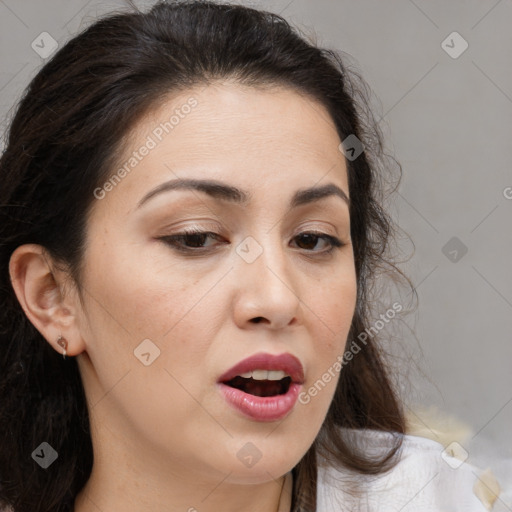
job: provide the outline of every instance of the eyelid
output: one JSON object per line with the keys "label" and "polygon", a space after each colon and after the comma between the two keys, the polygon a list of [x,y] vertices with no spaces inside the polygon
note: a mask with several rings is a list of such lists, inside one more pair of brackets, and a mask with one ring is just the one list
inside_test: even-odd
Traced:
{"label": "eyelid", "polygon": [[333,222],[329,222],[311,219],[306,221],[311,223],[309,224],[302,224],[294,231],[298,234],[305,232],[305,231],[320,232],[324,234],[341,238],[342,236],[339,231],[340,231],[339,227]]}
{"label": "eyelid", "polygon": [[200,219],[196,219],[190,224],[185,224],[181,223],[177,224],[173,224],[172,226],[167,226],[160,230],[168,236],[170,235],[179,234],[191,230],[204,232],[211,231],[219,233],[225,230],[220,224],[210,220],[206,220],[202,221]]}

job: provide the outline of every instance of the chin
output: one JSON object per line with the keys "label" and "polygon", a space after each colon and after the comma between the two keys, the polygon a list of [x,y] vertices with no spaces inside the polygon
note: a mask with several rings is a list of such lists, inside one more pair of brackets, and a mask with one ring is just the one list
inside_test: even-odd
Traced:
{"label": "chin", "polygon": [[305,446],[300,450],[301,446],[291,437],[287,435],[287,442],[280,436],[273,441],[269,440],[277,432],[268,436],[268,433],[255,438],[251,441],[246,438],[233,440],[234,450],[228,448],[222,464],[222,468],[218,467],[224,474],[230,474],[226,481],[235,484],[259,484],[268,482],[279,478],[293,469],[303,456],[309,445]]}
{"label": "chin", "polygon": [[293,469],[295,465],[293,462],[289,464],[276,464],[272,462],[265,463],[261,460],[251,468],[242,468],[238,466],[229,469],[228,471],[232,471],[228,478],[224,482],[232,484],[253,485],[257,485],[270,482],[280,478]]}

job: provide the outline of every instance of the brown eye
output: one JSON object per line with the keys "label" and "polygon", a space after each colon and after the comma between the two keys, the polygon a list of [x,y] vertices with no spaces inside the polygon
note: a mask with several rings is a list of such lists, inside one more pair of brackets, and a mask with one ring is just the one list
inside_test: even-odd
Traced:
{"label": "brown eye", "polygon": [[[214,244],[205,245],[208,239],[215,239],[221,241],[222,237],[218,233],[191,229],[172,235],[159,238],[173,248],[184,253],[195,253],[206,252],[215,247]],[[325,255],[334,251],[334,249],[347,245],[337,238],[320,232],[303,232],[296,236],[293,240],[299,240],[298,246],[305,251],[321,255]],[[314,250],[320,240],[327,244],[327,249],[321,250]]]}
{"label": "brown eye", "polygon": [[[305,232],[296,236],[294,239],[301,240],[301,248],[302,248],[310,252],[317,252],[323,254],[330,253],[335,249],[344,246],[345,244],[335,237],[328,235],[324,233],[314,232]],[[316,247],[319,240],[322,240],[327,243],[329,249],[317,251],[313,250]]]}
{"label": "brown eye", "polygon": [[210,245],[204,246],[205,242],[210,238],[214,238],[221,241],[221,236],[216,233],[191,229],[174,235],[161,237],[163,241],[177,250],[183,252],[198,252],[203,249],[209,249]]}

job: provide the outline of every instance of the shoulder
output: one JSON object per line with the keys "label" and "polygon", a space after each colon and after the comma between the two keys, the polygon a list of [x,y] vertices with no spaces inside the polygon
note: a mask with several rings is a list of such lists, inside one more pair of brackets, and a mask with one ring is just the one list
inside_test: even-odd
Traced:
{"label": "shoulder", "polygon": [[[321,462],[318,477],[318,512],[332,512],[332,510],[354,510],[369,512],[484,512],[488,510],[475,494],[474,487],[478,481],[481,470],[455,457],[459,454],[444,449],[441,444],[429,439],[410,435],[404,435],[401,450],[398,455],[398,464],[388,472],[375,476],[361,476],[347,470],[336,469]],[[395,438],[392,434],[373,431],[359,431],[359,435],[369,450],[385,450],[391,447]],[[358,492],[353,492],[354,483]]]}

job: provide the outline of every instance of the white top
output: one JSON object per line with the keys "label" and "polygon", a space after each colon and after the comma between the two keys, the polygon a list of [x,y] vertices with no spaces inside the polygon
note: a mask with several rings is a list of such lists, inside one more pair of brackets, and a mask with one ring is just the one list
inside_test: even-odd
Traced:
{"label": "white top", "polygon": [[[324,461],[320,461],[317,486],[317,512],[487,512],[488,509],[475,493],[482,471],[462,460],[460,454],[453,450],[445,450],[442,445],[432,440],[411,435],[405,435],[398,464],[386,473],[374,476],[360,475],[347,470],[338,470],[326,465]],[[391,434],[374,431],[355,431],[369,449],[386,449],[393,439]],[[359,486],[359,493],[348,491],[355,486]]]}

